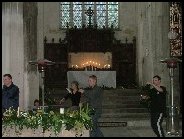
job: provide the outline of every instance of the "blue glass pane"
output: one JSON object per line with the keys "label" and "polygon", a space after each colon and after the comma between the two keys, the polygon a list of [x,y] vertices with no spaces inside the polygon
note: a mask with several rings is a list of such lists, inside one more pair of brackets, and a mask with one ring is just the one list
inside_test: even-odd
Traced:
{"label": "blue glass pane", "polygon": [[118,5],[118,2],[108,2],[108,6],[109,5],[113,4],[111,5],[116,4]]}
{"label": "blue glass pane", "polygon": [[62,13],[60,14],[62,15],[60,20],[61,24],[62,29],[63,28],[66,28],[67,24],[67,21],[69,24],[70,20],[70,16],[69,11],[67,11],[69,12],[65,11]]}
{"label": "blue glass pane", "polygon": [[68,4],[69,6],[70,2],[60,2],[61,6],[62,5]]}
{"label": "blue glass pane", "polygon": [[61,10],[60,17],[60,24],[61,28],[66,28],[67,24],[67,21],[69,24],[70,20],[70,2],[61,2],[60,9]]}
{"label": "blue glass pane", "polygon": [[70,10],[70,5],[61,5],[60,8],[60,10]]}
{"label": "blue glass pane", "polygon": [[94,5],[94,2],[84,2],[85,6],[86,4],[90,5]]}
{"label": "blue glass pane", "polygon": [[118,11],[108,11],[108,27],[111,27],[112,24],[114,28],[118,28]]}
{"label": "blue glass pane", "polygon": [[73,2],[73,5],[82,5],[82,2]]}
{"label": "blue glass pane", "polygon": [[77,28],[81,28],[82,26],[82,11],[76,10],[77,11],[73,11],[73,22],[74,26],[77,26]]}
{"label": "blue glass pane", "polygon": [[[89,15],[88,17],[85,13],[85,21],[84,22],[86,23],[83,23],[87,26],[89,22]],[[92,16],[91,19],[91,24],[94,25],[94,16]]]}
{"label": "blue glass pane", "polygon": [[82,10],[82,5],[73,5],[73,10],[78,10],[76,11]]}
{"label": "blue glass pane", "polygon": [[114,11],[118,11],[118,5],[108,5],[108,10]]}
{"label": "blue glass pane", "polygon": [[97,15],[96,14],[97,17],[106,16],[106,11],[97,11],[96,13]]}
{"label": "blue glass pane", "polygon": [[98,28],[103,28],[104,25],[105,27],[106,18],[104,17],[97,17],[97,24]]}
{"label": "blue glass pane", "polygon": [[106,9],[106,5],[96,5],[97,12],[98,10],[102,10],[105,11]]}
{"label": "blue glass pane", "polygon": [[101,4],[106,5],[106,2],[96,2],[96,4]]}
{"label": "blue glass pane", "polygon": [[93,11],[94,9],[94,5],[84,5],[84,9],[85,11],[89,9],[90,6]]}

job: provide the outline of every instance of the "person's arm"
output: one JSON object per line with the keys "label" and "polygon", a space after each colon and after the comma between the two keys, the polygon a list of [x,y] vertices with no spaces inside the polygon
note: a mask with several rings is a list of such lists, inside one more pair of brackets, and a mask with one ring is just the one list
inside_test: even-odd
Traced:
{"label": "person's arm", "polygon": [[165,94],[167,92],[166,87],[162,86],[160,86],[162,89]]}
{"label": "person's arm", "polygon": [[84,89],[79,89],[78,91],[83,94],[84,93]]}
{"label": "person's arm", "polygon": [[67,100],[70,96],[72,94],[68,93],[67,94],[67,95],[61,99],[60,104],[64,102],[66,101],[64,100]]}
{"label": "person's arm", "polygon": [[60,104],[64,102],[65,102],[65,98],[63,98],[60,100]]}
{"label": "person's arm", "polygon": [[18,96],[19,92],[19,88],[15,87],[14,87],[9,91],[8,92],[10,93],[7,94],[8,98],[14,98]]}
{"label": "person's arm", "polygon": [[146,83],[149,84],[153,86],[154,88],[160,92],[164,92],[162,88],[155,85],[149,82]]}
{"label": "person's arm", "polygon": [[79,89],[78,91],[82,93],[80,94],[84,94],[86,97],[88,93],[88,91],[84,89]]}
{"label": "person's arm", "polygon": [[82,96],[82,93],[86,99],[86,103],[87,101],[88,103],[90,96],[89,90],[83,89],[79,89],[79,93],[80,91]]}

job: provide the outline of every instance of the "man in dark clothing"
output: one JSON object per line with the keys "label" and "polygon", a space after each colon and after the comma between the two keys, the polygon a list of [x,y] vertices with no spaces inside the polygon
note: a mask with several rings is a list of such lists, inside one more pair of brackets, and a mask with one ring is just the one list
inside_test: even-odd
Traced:
{"label": "man in dark clothing", "polygon": [[90,107],[94,110],[94,113],[92,115],[93,128],[91,132],[90,130],[90,137],[103,137],[103,134],[100,129],[98,125],[98,120],[101,116],[102,110],[102,104],[103,94],[103,90],[99,87],[97,85],[97,77],[94,75],[90,76],[89,75],[89,79],[88,81],[89,85],[89,89],[84,89],[86,90],[80,89],[79,91],[84,94],[87,98],[87,102],[88,102]]}
{"label": "man in dark clothing", "polygon": [[13,109],[17,109],[19,106],[19,88],[15,85],[14,85],[12,81],[12,76],[10,74],[6,74],[4,75],[3,76],[3,83],[4,83],[2,91],[2,111],[5,112],[5,110],[10,108],[11,106]]}
{"label": "man in dark clothing", "polygon": [[157,136],[158,137],[165,137],[163,128],[162,127],[163,117],[166,116],[166,92],[167,92],[165,87],[160,85],[161,81],[161,78],[157,75],[153,77],[153,84],[148,82],[147,84],[150,84],[152,87],[150,95],[151,104],[150,105],[151,121],[151,126],[154,132]]}

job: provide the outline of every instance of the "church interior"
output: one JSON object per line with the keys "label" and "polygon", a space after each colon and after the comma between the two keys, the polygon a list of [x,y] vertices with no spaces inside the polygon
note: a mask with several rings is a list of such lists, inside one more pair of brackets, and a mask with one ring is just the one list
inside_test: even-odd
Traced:
{"label": "church interior", "polygon": [[[70,88],[71,81],[79,81],[79,87],[84,88],[88,87],[88,76],[95,74],[98,80],[97,84],[104,89],[104,96],[102,108],[102,116],[99,122],[102,127],[116,127],[133,125],[139,127],[141,121],[149,121],[149,113],[147,109],[140,104],[140,95],[139,88],[147,83],[152,81],[153,76],[158,75],[161,77],[161,84],[167,88],[167,105],[176,106],[178,109],[178,119],[182,119],[182,8],[181,2],[2,2],[2,76],[7,73],[12,75],[13,83],[17,85],[20,91],[19,98],[19,106],[21,110],[29,110],[33,105],[35,99],[42,100],[42,104],[60,107],[59,102],[67,92],[66,88]],[[66,107],[70,106],[71,102],[67,101],[64,105]],[[181,130],[181,126],[177,127]]]}

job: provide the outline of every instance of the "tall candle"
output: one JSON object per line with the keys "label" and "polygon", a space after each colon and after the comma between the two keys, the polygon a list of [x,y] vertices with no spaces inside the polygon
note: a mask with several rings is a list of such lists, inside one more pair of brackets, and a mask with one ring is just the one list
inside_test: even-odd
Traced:
{"label": "tall candle", "polygon": [[18,107],[17,115],[19,118],[20,114],[20,108]]}
{"label": "tall candle", "polygon": [[60,108],[60,114],[64,114],[64,108]]}

